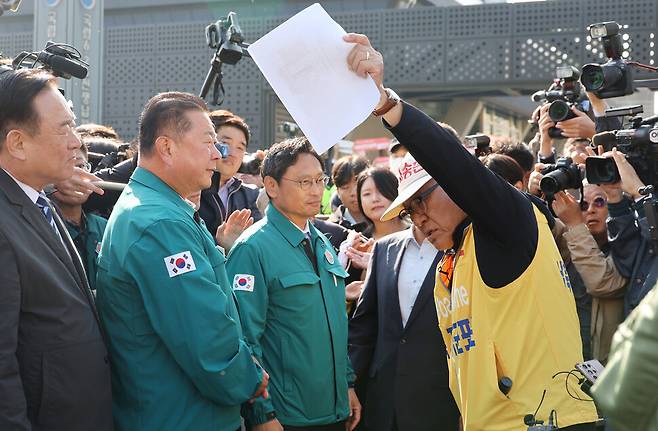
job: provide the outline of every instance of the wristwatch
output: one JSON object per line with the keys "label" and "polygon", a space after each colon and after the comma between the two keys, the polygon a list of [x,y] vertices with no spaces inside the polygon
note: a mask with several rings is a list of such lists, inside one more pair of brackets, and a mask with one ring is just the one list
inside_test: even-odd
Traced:
{"label": "wristwatch", "polygon": [[400,98],[393,90],[389,88],[385,88],[384,90],[388,97],[384,105],[377,109],[373,110],[372,115],[376,117],[382,116],[388,112],[400,102]]}

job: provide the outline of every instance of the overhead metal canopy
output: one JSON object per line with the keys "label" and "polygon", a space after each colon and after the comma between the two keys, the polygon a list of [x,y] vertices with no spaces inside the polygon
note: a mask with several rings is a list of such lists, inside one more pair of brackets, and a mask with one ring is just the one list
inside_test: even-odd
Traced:
{"label": "overhead metal canopy", "polygon": [[[404,96],[435,100],[472,95],[492,97],[525,94],[547,86],[553,76],[555,67],[561,64],[580,66],[585,63],[606,61],[599,42],[587,40],[586,27],[591,23],[616,20],[626,28],[629,58],[648,64],[658,65],[655,46],[658,23],[658,2],[654,0],[558,0],[543,2],[468,6],[424,7],[373,10],[362,1],[347,2],[327,1],[327,10],[346,30],[368,34],[375,47],[383,52],[386,63],[386,83]],[[265,10],[280,11],[286,7],[286,17],[253,16],[264,12],[249,2],[213,1],[179,1],[105,0],[103,94],[92,95],[102,99],[103,122],[112,125],[127,139],[137,132],[137,117],[147,99],[159,91],[179,90],[197,93],[208,69],[212,52],[205,46],[204,27],[236,6],[247,41],[252,42],[313,1],[263,2]],[[253,130],[252,146],[269,146],[274,136],[275,96],[255,65],[248,59],[243,59],[236,67],[224,66],[226,100],[222,108],[231,110],[246,118]],[[24,16],[0,18],[0,50],[9,53],[31,48],[33,27],[17,32],[15,24],[8,33],[3,30],[5,20],[25,20]],[[647,73],[639,73],[638,78],[654,77]]]}

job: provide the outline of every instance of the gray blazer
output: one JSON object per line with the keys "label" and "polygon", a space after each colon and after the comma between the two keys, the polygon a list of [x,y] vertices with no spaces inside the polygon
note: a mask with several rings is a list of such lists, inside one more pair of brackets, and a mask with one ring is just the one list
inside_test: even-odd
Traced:
{"label": "gray blazer", "polygon": [[85,431],[112,430],[110,373],[107,353],[100,330],[98,318],[81,261],[60,216],[54,216],[67,248],[61,242],[39,209],[4,170],[0,169],[0,324],[0,430],[11,430]]}

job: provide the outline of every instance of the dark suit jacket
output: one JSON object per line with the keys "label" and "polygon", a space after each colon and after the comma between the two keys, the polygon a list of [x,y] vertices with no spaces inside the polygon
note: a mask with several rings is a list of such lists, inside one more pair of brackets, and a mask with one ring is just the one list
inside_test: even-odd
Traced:
{"label": "dark suit jacket", "polygon": [[236,210],[251,209],[251,216],[255,222],[259,221],[263,216],[257,208],[256,203],[259,194],[259,190],[256,186],[244,183],[240,180],[235,178],[228,191],[228,208],[225,208],[218,195],[219,191],[220,176],[219,172],[215,172],[212,177],[211,186],[201,192],[200,205],[198,212],[200,216],[204,221],[208,230],[214,239],[218,227]]}
{"label": "dark suit jacket", "polygon": [[375,244],[369,273],[362,296],[349,326],[349,353],[358,382],[368,378],[364,417],[367,428],[372,431],[390,431],[395,419],[398,431],[428,431],[457,430],[459,413],[448,386],[448,373],[445,347],[440,332],[433,299],[434,273],[440,257],[438,253],[421,287],[406,326],[402,326],[398,292],[398,278],[400,266],[407,244],[408,231],[402,231],[383,238]]}
{"label": "dark suit jacket", "polygon": [[349,233],[348,229],[347,229],[340,225],[332,222],[316,218],[311,221],[315,227],[326,236],[337,253],[342,242],[346,240]]}
{"label": "dark suit jacket", "polygon": [[76,250],[59,215],[55,218],[68,249],[68,253],[40,210],[5,171],[0,168],[0,260],[2,267],[0,274],[0,430],[67,430],[112,430],[110,374],[107,353],[101,334],[98,320],[84,270]]}

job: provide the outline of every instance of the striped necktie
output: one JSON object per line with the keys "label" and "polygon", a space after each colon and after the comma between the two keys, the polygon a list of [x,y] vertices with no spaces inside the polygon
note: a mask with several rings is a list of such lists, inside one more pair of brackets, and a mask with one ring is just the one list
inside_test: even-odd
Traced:
{"label": "striped necktie", "polygon": [[52,211],[53,211],[49,201],[47,197],[42,194],[40,194],[36,202],[36,204],[39,208],[54,231],[57,236],[61,239],[61,237],[56,225]]}

